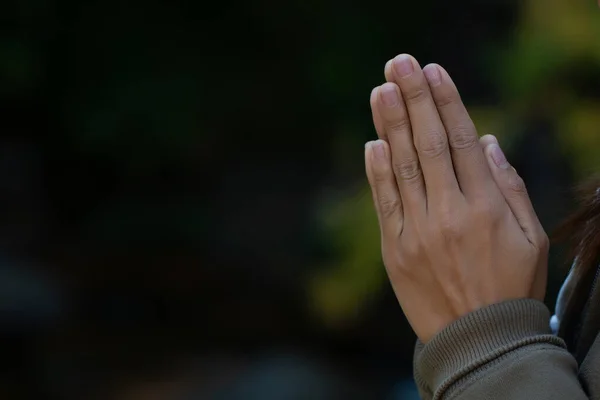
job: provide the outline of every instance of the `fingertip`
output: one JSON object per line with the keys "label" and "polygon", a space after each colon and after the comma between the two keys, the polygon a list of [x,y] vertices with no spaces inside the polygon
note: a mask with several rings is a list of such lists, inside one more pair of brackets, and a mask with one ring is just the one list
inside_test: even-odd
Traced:
{"label": "fingertip", "polygon": [[387,91],[398,90],[398,85],[392,82],[385,82],[379,87],[378,94],[380,94]]}
{"label": "fingertip", "polygon": [[373,88],[370,94],[370,104],[373,105],[375,104],[378,96],[379,86],[377,86]]}
{"label": "fingertip", "polygon": [[497,139],[494,135],[490,134],[485,134],[487,135],[482,136],[479,140],[483,148],[485,148],[489,145],[495,143],[495,144],[499,144],[498,140]]}
{"label": "fingertip", "polygon": [[[446,101],[456,101],[460,99],[460,97],[458,89],[452,78],[445,68],[438,64],[433,63],[426,66],[424,69],[425,74],[432,89],[438,86],[440,87],[432,91],[439,101],[445,97],[447,97]],[[431,74],[435,73],[439,78],[439,83],[434,80],[434,84],[425,71],[425,68],[429,70]]]}
{"label": "fingertip", "polygon": [[430,86],[433,87],[439,86],[442,82],[441,67],[437,64],[432,63],[425,66],[423,69],[424,74]]}
{"label": "fingertip", "polygon": [[385,82],[381,87],[379,91],[379,100],[382,107],[390,108],[394,108],[398,106],[401,100],[401,95],[399,89],[395,83]]}
{"label": "fingertip", "polygon": [[408,60],[410,60],[413,65],[418,66],[419,66],[419,64],[415,57],[414,58],[411,54],[405,53],[401,53],[396,56],[391,60],[393,64],[400,64]]}
{"label": "fingertip", "polygon": [[372,141],[370,145],[371,148],[373,152],[375,159],[379,161],[385,161],[387,157],[388,152],[387,143],[383,140],[377,139],[379,140]]}
{"label": "fingertip", "polygon": [[372,99],[376,97],[377,95],[378,89],[379,91],[379,86],[375,86],[371,91],[370,98]]}
{"label": "fingertip", "polygon": [[388,170],[390,170],[389,166],[390,162],[389,149],[386,141],[382,140],[376,140],[372,141],[369,147],[371,159],[374,166],[374,172],[378,175],[387,174]]}
{"label": "fingertip", "polygon": [[372,162],[373,157],[372,153],[373,153],[372,147],[373,141],[367,141],[364,146],[365,148],[365,153],[364,151],[365,157],[365,161],[367,165],[367,168]]}
{"label": "fingertip", "polygon": [[387,152],[389,148],[389,145],[387,141],[386,140],[378,139],[373,141],[372,140],[373,145],[382,146],[385,151]]}
{"label": "fingertip", "polygon": [[375,189],[374,185],[375,181],[374,177],[372,157],[372,148],[371,150],[372,140],[365,143],[364,161],[365,163],[365,168],[367,180],[372,188],[375,193]]}
{"label": "fingertip", "polygon": [[373,145],[375,141],[367,141],[365,144],[365,156],[367,163],[371,164],[374,158],[374,149]]}
{"label": "fingertip", "polygon": [[500,146],[496,143],[490,143],[485,149],[486,154],[491,160],[496,167],[504,170],[509,169],[510,165]]}
{"label": "fingertip", "polygon": [[384,74],[386,81],[391,82],[393,81],[392,61],[391,59],[387,61],[384,68]]}
{"label": "fingertip", "polygon": [[456,88],[456,86],[452,78],[447,70],[442,66],[438,64],[435,64],[439,71],[442,77],[442,80],[447,83],[451,85],[455,88]]}
{"label": "fingertip", "polygon": [[442,74],[443,79],[447,79],[452,82],[452,78],[450,76],[450,75],[446,69],[442,66],[438,64],[435,64],[440,72],[441,76]]}
{"label": "fingertip", "polygon": [[412,56],[408,54],[401,54],[392,59],[392,70],[396,78],[402,79],[407,77],[411,75],[420,68],[418,61]]}
{"label": "fingertip", "polygon": [[379,138],[383,138],[386,136],[385,131],[381,117],[379,109],[379,97],[380,87],[378,86],[373,88],[370,95],[370,104],[374,126],[376,131]]}

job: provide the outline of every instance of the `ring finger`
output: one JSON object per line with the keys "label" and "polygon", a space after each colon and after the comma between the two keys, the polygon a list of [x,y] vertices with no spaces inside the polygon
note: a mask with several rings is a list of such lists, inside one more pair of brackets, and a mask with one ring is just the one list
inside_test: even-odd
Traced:
{"label": "ring finger", "polygon": [[422,175],[418,156],[413,143],[413,138],[408,114],[399,89],[395,83],[385,83],[378,89],[377,107],[385,134],[389,141],[392,153],[392,163],[393,169],[405,209],[409,211],[410,215],[418,214],[426,210],[426,197],[424,180]]}

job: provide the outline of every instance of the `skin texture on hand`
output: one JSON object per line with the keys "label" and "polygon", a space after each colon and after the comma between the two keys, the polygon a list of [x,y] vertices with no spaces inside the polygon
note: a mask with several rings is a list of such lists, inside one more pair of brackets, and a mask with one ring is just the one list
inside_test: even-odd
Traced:
{"label": "skin texture on hand", "polygon": [[505,158],[495,137],[487,135],[480,139],[456,88],[447,72],[440,65],[432,64],[422,69],[414,58],[404,54],[389,61],[384,69],[387,82],[372,91],[370,100],[374,123],[379,139],[365,145],[366,170],[380,224],[383,261],[396,296],[412,327],[421,341],[426,342],[445,327],[457,319],[482,307],[510,299],[531,298],[544,300],[547,271],[548,239],[533,209],[523,181]]}

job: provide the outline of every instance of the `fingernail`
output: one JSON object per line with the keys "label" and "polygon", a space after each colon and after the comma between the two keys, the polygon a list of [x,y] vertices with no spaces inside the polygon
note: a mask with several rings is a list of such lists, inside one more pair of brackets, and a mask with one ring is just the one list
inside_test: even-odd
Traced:
{"label": "fingernail", "polygon": [[504,154],[501,149],[497,144],[493,143],[489,145],[490,149],[490,154],[494,162],[497,166],[498,167],[502,169],[508,169],[510,166]]}
{"label": "fingernail", "polygon": [[491,143],[494,143],[499,144],[498,140],[494,135],[490,134],[485,134],[487,135],[482,136],[482,140],[484,137],[486,140],[487,141],[491,141]]}
{"label": "fingernail", "polygon": [[383,160],[385,159],[385,152],[383,144],[380,140],[379,140],[372,142],[372,149],[376,159]]}
{"label": "fingernail", "polygon": [[372,142],[371,141],[367,141],[369,142],[366,142],[364,146],[365,146],[365,150],[366,149],[370,147]]}
{"label": "fingernail", "polygon": [[414,67],[410,56],[404,54],[396,57],[393,61],[393,65],[396,72],[400,77],[405,77],[410,75],[414,72]]}
{"label": "fingernail", "polygon": [[396,89],[393,85],[389,84],[388,84],[381,86],[381,90],[382,102],[388,107],[393,107],[397,105],[399,101],[398,95]]}
{"label": "fingernail", "polygon": [[439,68],[435,65],[430,65],[424,69],[424,73],[428,82],[429,82],[430,86],[434,87],[440,85],[441,83],[441,74]]}

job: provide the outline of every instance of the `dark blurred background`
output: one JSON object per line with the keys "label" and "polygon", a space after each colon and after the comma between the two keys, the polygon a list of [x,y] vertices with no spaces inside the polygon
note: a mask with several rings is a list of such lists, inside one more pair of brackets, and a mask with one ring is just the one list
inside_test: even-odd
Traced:
{"label": "dark blurred background", "polygon": [[[375,137],[368,105],[369,89],[382,82],[385,61],[407,51],[425,63],[440,62],[454,78],[482,134],[496,133],[526,183],[548,232],[574,207],[569,187],[600,167],[600,11],[593,0],[344,1],[340,0],[232,1],[3,0],[0,6],[0,202],[3,210],[0,228],[0,399],[230,400],[417,399],[411,377],[413,336],[389,287],[380,258],[378,231],[363,171],[363,143]],[[552,252],[548,305],[552,304],[566,268],[559,247]]]}

